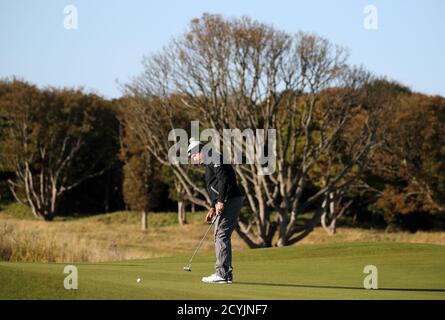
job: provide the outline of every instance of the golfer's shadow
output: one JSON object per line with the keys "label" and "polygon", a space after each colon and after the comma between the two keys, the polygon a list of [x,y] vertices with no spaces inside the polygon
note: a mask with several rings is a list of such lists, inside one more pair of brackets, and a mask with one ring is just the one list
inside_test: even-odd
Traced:
{"label": "golfer's shadow", "polygon": [[[295,284],[273,283],[249,282],[238,282],[237,280],[236,284],[243,285],[271,286],[282,287],[305,288],[329,289],[339,289],[360,290],[366,290],[362,287],[340,286],[317,285]],[[424,292],[445,292],[445,289],[436,289],[414,288],[378,288],[378,290],[387,291],[403,291]]]}

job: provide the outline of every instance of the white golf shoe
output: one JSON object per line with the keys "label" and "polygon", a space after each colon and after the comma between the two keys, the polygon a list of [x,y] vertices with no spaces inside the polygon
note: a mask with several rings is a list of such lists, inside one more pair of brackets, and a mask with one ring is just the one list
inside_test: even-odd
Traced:
{"label": "white golf shoe", "polygon": [[202,282],[209,283],[226,284],[229,282],[225,279],[219,276],[215,273],[207,277],[204,277],[202,278]]}

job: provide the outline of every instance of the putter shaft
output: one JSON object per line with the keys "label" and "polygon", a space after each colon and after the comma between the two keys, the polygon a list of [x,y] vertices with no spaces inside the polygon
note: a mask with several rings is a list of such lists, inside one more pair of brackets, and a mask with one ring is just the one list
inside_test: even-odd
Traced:
{"label": "putter shaft", "polygon": [[220,214],[215,214],[215,216],[213,217],[211,222],[206,232],[203,237],[198,244],[198,245],[190,259],[189,262],[188,266],[185,268],[184,269],[185,271],[187,267],[187,271],[190,270],[191,270],[191,264],[193,259],[197,252],[200,248],[202,244],[210,230],[212,226],[216,220],[219,215]]}

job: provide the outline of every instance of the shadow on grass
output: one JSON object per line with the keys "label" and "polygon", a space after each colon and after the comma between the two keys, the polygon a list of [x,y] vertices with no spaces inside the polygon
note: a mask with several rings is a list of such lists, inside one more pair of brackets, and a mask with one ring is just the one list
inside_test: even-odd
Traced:
{"label": "shadow on grass", "polygon": [[[268,283],[254,282],[236,282],[236,284],[243,285],[269,286],[285,287],[302,288],[306,288],[329,289],[339,289],[360,290],[367,290],[362,287],[339,286],[317,285],[293,284]],[[445,294],[445,289],[438,289],[416,288],[380,288],[376,290],[383,291],[398,291],[421,292],[444,292]]]}

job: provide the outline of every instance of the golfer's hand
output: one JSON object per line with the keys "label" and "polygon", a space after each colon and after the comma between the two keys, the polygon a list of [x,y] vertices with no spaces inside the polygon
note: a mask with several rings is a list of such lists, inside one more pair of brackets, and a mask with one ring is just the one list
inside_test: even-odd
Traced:
{"label": "golfer's hand", "polygon": [[210,223],[215,213],[215,208],[211,208],[208,212],[205,219],[207,223]]}
{"label": "golfer's hand", "polygon": [[219,214],[221,214],[224,208],[224,203],[220,202],[217,202],[215,206],[216,212]]}

